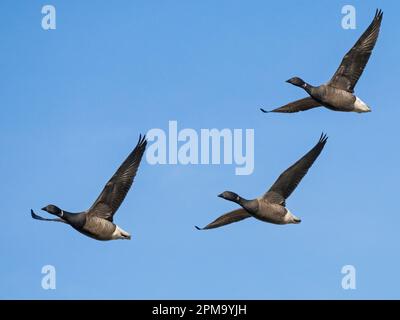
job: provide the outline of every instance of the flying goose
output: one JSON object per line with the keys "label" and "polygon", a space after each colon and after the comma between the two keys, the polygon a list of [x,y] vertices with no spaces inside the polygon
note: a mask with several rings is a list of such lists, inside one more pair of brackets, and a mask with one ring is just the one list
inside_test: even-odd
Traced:
{"label": "flying goose", "polygon": [[35,219],[45,221],[51,221],[62,222],[68,224],[76,230],[88,236],[97,240],[102,240],[131,239],[130,234],[115,224],[113,222],[113,217],[127,194],[132,184],[146,147],[147,141],[145,137],[140,135],[138,143],[134,149],[107,183],[99,196],[90,209],[83,212],[73,213],[63,210],[54,205],[48,205],[41,209],[58,217],[55,219],[48,219],[38,216],[31,208],[31,216]]}
{"label": "flying goose", "polygon": [[298,77],[294,77],[286,81],[305,90],[309,95],[309,97],[295,101],[270,111],[260,110],[266,113],[270,112],[291,113],[308,110],[314,108],[323,106],[334,111],[354,112],[361,113],[372,111],[360,98],[354,95],[354,88],[362,73],[368,61],[377,40],[383,15],[382,11],[377,9],[373,21],[351,49],[344,57],[339,67],[330,81],[325,84],[315,87],[307,83]]}
{"label": "flying goose", "polygon": [[327,140],[327,136],[322,134],[317,144],[304,156],[281,174],[269,190],[262,196],[252,200],[247,200],[233,192],[226,191],[217,196],[238,204],[242,207],[221,216],[203,228],[196,227],[196,229],[201,230],[216,228],[251,217],[267,222],[275,224],[297,224],[302,221],[290,212],[286,207],[285,201],[295,189],[319,155],[324,147]]}

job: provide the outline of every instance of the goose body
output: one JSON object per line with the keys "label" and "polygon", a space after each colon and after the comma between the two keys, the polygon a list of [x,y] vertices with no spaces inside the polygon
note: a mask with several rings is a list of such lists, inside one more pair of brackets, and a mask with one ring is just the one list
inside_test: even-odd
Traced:
{"label": "goose body", "polygon": [[[252,200],[240,201],[243,208],[248,214],[249,218],[251,216],[261,221],[270,223],[275,224],[286,224],[294,222],[294,219],[301,220],[296,217],[285,207],[279,204],[267,201],[262,197]],[[226,199],[226,195],[222,194],[219,196]]]}
{"label": "goose body", "polygon": [[264,222],[275,224],[282,224],[295,223],[295,220],[298,220],[299,223],[301,221],[291,213],[288,209],[283,206],[279,204],[268,202],[261,198],[258,198],[257,200],[259,204],[258,210],[252,214],[253,217]]}
{"label": "goose body", "polygon": [[312,98],[317,101],[322,105],[329,109],[334,111],[355,112],[368,112],[370,111],[369,107],[363,108],[355,102],[362,101],[353,94],[347,91],[336,88],[326,84],[317,87],[313,87],[309,89],[309,93]]}
{"label": "goose body", "polygon": [[79,213],[85,218],[82,226],[69,223],[74,229],[83,234],[94,239],[104,241],[108,240],[127,239],[131,239],[131,235],[125,231],[117,225],[105,219],[94,216],[91,217],[84,213]]}
{"label": "goose body", "polygon": [[261,109],[264,113],[272,112],[287,113],[293,113],[308,110],[322,106],[334,111],[351,112],[363,113],[371,111],[370,107],[358,97],[354,93],[354,89],[369,59],[378,37],[383,16],[383,12],[377,9],[374,18],[369,26],[351,49],[343,58],[339,67],[331,79],[326,83],[319,86],[313,86],[307,83],[299,77],[294,77],[286,81],[305,90],[309,96],[305,98],[291,102],[281,107],[268,111]]}
{"label": "goose body", "polygon": [[89,210],[77,213],[73,213],[62,210],[54,205],[49,205],[41,209],[58,217],[55,219],[49,219],[41,217],[36,214],[31,209],[31,216],[35,219],[45,221],[53,221],[66,223],[79,232],[94,239],[104,241],[108,240],[127,239],[131,239],[131,235],[113,222],[113,217],[126,196],[132,184],[146,147],[147,142],[144,135],[139,140],[136,146],[105,186],[103,190]]}
{"label": "goose body", "polygon": [[319,155],[323,149],[327,140],[327,136],[323,134],[316,145],[305,155],[299,160],[281,174],[268,191],[260,197],[250,200],[245,199],[235,193],[230,191],[226,191],[220,194],[219,197],[239,204],[241,208],[234,210],[223,215],[207,225],[203,228],[195,227],[199,230],[211,229],[216,228],[251,217],[253,217],[264,222],[281,225],[286,224],[297,224],[302,221],[292,213],[286,206],[286,200],[295,189]]}

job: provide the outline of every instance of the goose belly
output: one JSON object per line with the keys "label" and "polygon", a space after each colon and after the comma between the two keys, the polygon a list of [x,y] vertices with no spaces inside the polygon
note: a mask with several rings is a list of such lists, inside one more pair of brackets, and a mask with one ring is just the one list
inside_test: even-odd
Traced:
{"label": "goose belly", "polygon": [[253,214],[254,217],[259,220],[270,223],[277,224],[285,224],[287,223],[285,219],[286,211],[286,209],[280,205],[275,204],[261,203],[259,206],[259,210]]}
{"label": "goose belly", "polygon": [[254,215],[255,218],[264,222],[268,222],[269,223],[281,225],[282,224],[286,224],[285,220],[281,217],[272,215]]}
{"label": "goose belly", "polygon": [[332,87],[325,87],[325,89],[320,96],[316,98],[326,107],[331,110],[336,111],[349,112],[354,111],[354,104],[357,98],[353,94],[344,90],[339,89]]}
{"label": "goose belly", "polygon": [[92,217],[87,219],[83,227],[77,230],[87,236],[99,240],[103,241],[110,240],[114,240],[113,235],[116,229],[116,225],[110,221],[100,218],[96,217]]}

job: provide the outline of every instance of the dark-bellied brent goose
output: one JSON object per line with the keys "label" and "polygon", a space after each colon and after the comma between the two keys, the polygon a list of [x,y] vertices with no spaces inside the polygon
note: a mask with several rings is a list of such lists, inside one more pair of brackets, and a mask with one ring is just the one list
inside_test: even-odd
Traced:
{"label": "dark-bellied brent goose", "polygon": [[83,212],[73,213],[63,210],[54,205],[48,205],[41,209],[58,217],[55,219],[47,219],[36,215],[32,209],[31,212],[32,218],[45,221],[53,221],[62,222],[68,224],[75,229],[85,235],[98,240],[102,240],[131,239],[130,234],[113,223],[113,217],[126,196],[132,184],[146,147],[147,141],[145,137],[140,136],[137,145],[107,183],[99,196],[90,209]]}
{"label": "dark-bellied brent goose", "polygon": [[217,196],[238,204],[242,207],[221,216],[203,228],[195,227],[199,230],[216,228],[251,217],[253,217],[265,222],[276,224],[297,224],[302,221],[290,212],[286,207],[286,200],[295,189],[319,155],[324,147],[327,140],[327,136],[322,134],[317,144],[305,155],[280,175],[276,181],[268,191],[260,197],[252,200],[247,200],[233,192],[226,191]]}
{"label": "dark-bellied brent goose", "polygon": [[290,78],[287,82],[304,89],[309,95],[309,97],[295,101],[270,111],[260,110],[266,113],[270,112],[291,113],[308,110],[314,108],[323,106],[331,110],[338,111],[363,113],[371,111],[368,105],[359,98],[354,95],[354,88],[362,73],[368,61],[377,40],[383,15],[382,10],[376,10],[373,21],[351,49],[344,57],[339,67],[330,81],[325,84],[315,87],[307,83],[298,77]]}

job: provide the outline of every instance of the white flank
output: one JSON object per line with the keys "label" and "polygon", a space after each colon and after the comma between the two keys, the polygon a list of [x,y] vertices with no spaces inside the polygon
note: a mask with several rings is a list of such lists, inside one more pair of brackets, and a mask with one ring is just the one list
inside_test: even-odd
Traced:
{"label": "white flank", "polygon": [[289,209],[285,208],[287,209],[287,212],[284,218],[285,222],[288,223],[298,223],[302,220],[300,219],[291,213]]}
{"label": "white flank", "polygon": [[360,98],[356,97],[356,101],[354,103],[354,111],[359,113],[370,112],[371,110],[366,103],[363,102]]}
{"label": "white flank", "polygon": [[112,235],[112,239],[126,239],[130,240],[131,238],[130,234],[122,229],[118,226],[116,226],[116,228]]}

